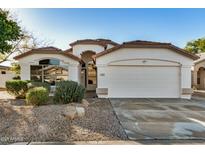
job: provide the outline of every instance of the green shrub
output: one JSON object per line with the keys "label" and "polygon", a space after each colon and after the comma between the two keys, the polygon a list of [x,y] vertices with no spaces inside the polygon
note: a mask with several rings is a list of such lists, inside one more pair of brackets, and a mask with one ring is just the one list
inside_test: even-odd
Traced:
{"label": "green shrub", "polygon": [[38,106],[43,104],[47,102],[49,98],[49,93],[47,89],[43,87],[36,87],[31,89],[30,89],[26,95],[26,102],[29,104],[36,105]]}
{"label": "green shrub", "polygon": [[54,102],[59,103],[68,104],[66,103],[77,102],[81,102],[84,96],[85,90],[85,88],[77,83],[78,82],[70,81],[61,81],[56,84],[56,88],[54,96]]}
{"label": "green shrub", "polygon": [[76,89],[73,95],[73,101],[76,102],[81,102],[84,97],[85,92],[85,88],[81,85],[78,85],[76,88]]}
{"label": "green shrub", "polygon": [[50,90],[50,84],[45,82],[38,82],[30,81],[32,82],[28,83],[28,87],[29,89],[37,87],[43,87],[47,89],[49,92]]}
{"label": "green shrub", "polygon": [[6,86],[8,93],[9,93],[13,95],[17,98],[25,98],[26,93],[28,90],[27,83],[28,85],[29,81],[19,80],[9,80],[11,81],[6,81]]}

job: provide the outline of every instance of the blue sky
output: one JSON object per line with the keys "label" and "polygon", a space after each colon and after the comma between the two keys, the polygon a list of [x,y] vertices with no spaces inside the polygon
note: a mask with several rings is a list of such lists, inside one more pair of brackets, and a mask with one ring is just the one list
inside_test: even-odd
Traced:
{"label": "blue sky", "polygon": [[29,31],[39,38],[51,41],[52,45],[62,49],[66,49],[69,47],[69,43],[76,40],[90,38],[90,39],[101,38],[112,39],[112,40],[120,43],[124,41],[137,40],[145,40],[166,42],[170,42],[180,47],[184,47],[187,41],[199,38],[205,36],[205,9],[14,9],[15,13],[23,26]]}

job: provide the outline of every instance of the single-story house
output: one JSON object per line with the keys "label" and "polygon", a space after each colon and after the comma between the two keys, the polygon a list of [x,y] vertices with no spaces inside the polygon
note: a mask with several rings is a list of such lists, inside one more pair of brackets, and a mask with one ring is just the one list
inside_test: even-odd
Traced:
{"label": "single-story house", "polygon": [[61,80],[73,80],[85,86],[87,90],[96,90],[98,97],[103,98],[185,98],[190,99],[192,91],[191,86],[191,70],[194,60],[198,59],[199,57],[173,45],[170,43],[165,43],[145,41],[138,40],[119,44],[113,41],[105,39],[87,39],[83,40],[80,40],[70,43],[70,48],[64,51],[54,47],[46,47],[31,50],[15,57],[16,60],[18,60],[21,67],[21,80],[35,80],[44,82],[48,82],[52,85]]}
{"label": "single-story house", "polygon": [[201,54],[197,54],[200,58],[195,61],[194,60],[194,65],[192,71],[192,84],[195,89],[201,90],[205,90],[205,53],[199,53]]}

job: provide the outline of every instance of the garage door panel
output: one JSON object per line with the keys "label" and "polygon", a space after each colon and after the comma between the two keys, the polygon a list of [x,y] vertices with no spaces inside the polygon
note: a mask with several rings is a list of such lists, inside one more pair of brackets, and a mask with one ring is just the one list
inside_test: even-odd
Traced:
{"label": "garage door panel", "polygon": [[179,67],[144,67],[114,66],[109,66],[108,69],[108,93],[109,97],[130,97],[143,98],[147,97],[160,98],[178,98],[179,96]]}

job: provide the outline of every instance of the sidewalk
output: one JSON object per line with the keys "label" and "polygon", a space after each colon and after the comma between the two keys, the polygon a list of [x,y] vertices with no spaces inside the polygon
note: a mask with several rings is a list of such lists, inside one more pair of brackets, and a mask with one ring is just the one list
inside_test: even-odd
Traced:
{"label": "sidewalk", "polygon": [[128,141],[121,141],[123,140],[117,141],[85,141],[67,142],[30,142],[32,143],[25,142],[21,142],[10,144],[13,145],[203,145],[205,144],[205,140],[152,140],[148,139],[150,140],[146,140]]}
{"label": "sidewalk", "polygon": [[11,144],[12,145],[133,145],[140,144],[134,141],[77,141],[75,142],[29,142],[31,143],[27,142],[19,142]]}

